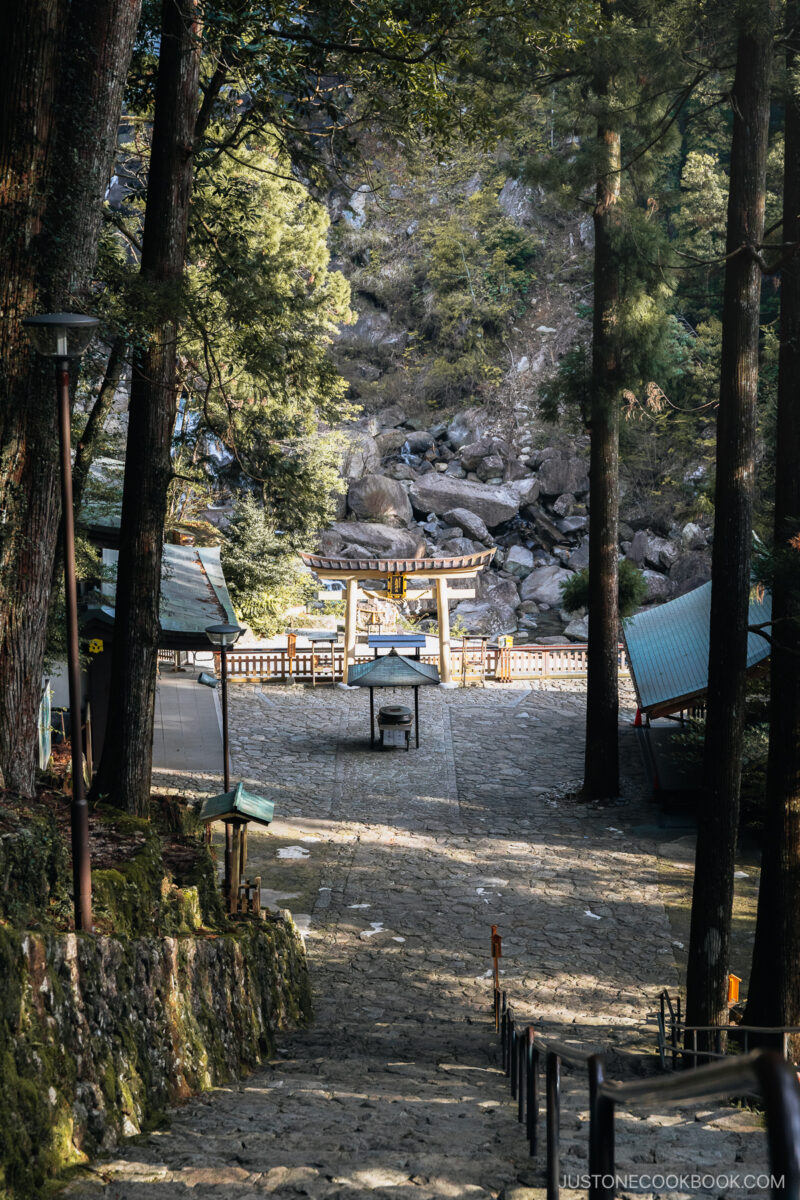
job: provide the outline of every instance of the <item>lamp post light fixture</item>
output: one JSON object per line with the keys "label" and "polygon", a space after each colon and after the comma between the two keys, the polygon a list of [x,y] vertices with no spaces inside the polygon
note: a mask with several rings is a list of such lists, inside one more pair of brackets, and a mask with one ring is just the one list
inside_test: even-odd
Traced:
{"label": "lamp post light fixture", "polygon": [[[223,745],[223,793],[230,793],[230,776],[227,690],[227,653],[245,630],[235,625],[219,624],[206,627],[205,631],[214,649],[220,656],[221,698]],[[239,858],[239,839],[234,849],[234,830],[231,821],[225,820],[225,889],[229,911],[234,901],[234,883],[240,878],[235,860]],[[205,682],[202,672],[198,682]],[[210,835],[210,823],[207,827]]]}
{"label": "lamp post light fixture", "polygon": [[69,388],[69,358],[79,359],[91,342],[99,322],[97,318],[81,314],[57,313],[29,317],[22,322],[37,353],[54,361],[56,376],[61,470],[68,681],[71,729],[72,773],[71,829],[75,922],[76,930],[92,931],[91,883],[88,816],[83,773],[81,679],[80,671],[71,451],[71,422]]}

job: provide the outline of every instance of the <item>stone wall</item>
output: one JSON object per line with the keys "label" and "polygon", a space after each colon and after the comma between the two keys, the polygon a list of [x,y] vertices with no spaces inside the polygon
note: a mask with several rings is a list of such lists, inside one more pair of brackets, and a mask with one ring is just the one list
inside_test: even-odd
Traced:
{"label": "stone wall", "polygon": [[274,1032],[306,1021],[310,1016],[310,992],[303,946],[288,914],[278,919],[245,925],[233,933],[165,938],[134,938],[0,930],[0,1199],[37,1197],[46,1179],[71,1164],[112,1147],[120,1136],[132,1135],[155,1124],[166,1108],[197,1092],[251,1070],[272,1053]]}

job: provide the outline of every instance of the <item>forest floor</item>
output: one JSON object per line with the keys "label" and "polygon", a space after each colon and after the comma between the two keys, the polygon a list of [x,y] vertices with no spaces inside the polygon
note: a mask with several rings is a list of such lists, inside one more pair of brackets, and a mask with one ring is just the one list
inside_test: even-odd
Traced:
{"label": "forest floor", "polygon": [[[281,1040],[276,1058],[247,1080],[204,1095],[174,1112],[169,1127],[127,1145],[115,1161],[98,1163],[67,1194],[82,1198],[172,1200],[186,1195],[251,1200],[264,1195],[332,1200],[455,1197],[531,1200],[542,1195],[543,1162],[531,1160],[502,1074],[491,1016],[490,926],[496,923],[503,937],[502,981],[516,1007],[541,1029],[577,1046],[606,1050],[609,1077],[631,1077],[655,1070],[653,1014],[660,989],[679,984],[679,951],[664,902],[662,869],[687,831],[669,826],[649,799],[630,722],[632,697],[626,694],[621,735],[624,782],[620,802],[604,808],[581,805],[572,794],[581,776],[585,693],[579,681],[420,692],[420,749],[371,750],[367,694],[324,687],[234,685],[230,691],[234,777],[276,801],[276,820],[268,831],[250,830],[248,873],[261,876],[266,901],[290,909],[305,934],[316,1004],[313,1027]],[[713,1104],[644,1116],[619,1113],[617,1170],[641,1175],[678,1171],[723,1176],[710,1190],[714,1196],[764,1195],[764,1189],[744,1179],[765,1169],[766,1143],[758,1114]],[[562,1171],[568,1178],[586,1170],[588,1101],[583,1075],[564,1070],[562,1109]],[[204,775],[195,786],[217,790],[218,780]]]}

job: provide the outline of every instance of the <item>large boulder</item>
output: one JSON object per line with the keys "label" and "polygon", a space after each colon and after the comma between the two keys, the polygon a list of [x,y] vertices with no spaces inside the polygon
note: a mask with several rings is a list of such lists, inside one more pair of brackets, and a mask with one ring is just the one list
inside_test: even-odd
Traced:
{"label": "large boulder", "polygon": [[474,513],[464,508],[455,508],[444,512],[443,519],[451,526],[460,527],[466,535],[475,540],[485,543],[491,543],[492,539],[488,529],[484,521]]}
{"label": "large boulder", "polygon": [[674,541],[656,534],[649,530],[639,530],[634,535],[627,557],[638,566],[644,565],[654,570],[669,570],[676,561],[680,554],[679,548]]}
{"label": "large boulder", "polygon": [[545,496],[560,496],[567,493],[577,496],[589,491],[589,480],[586,463],[583,459],[554,457],[541,462],[537,476],[541,492]]}
{"label": "large boulder", "polygon": [[571,553],[568,561],[570,569],[576,572],[588,567],[589,563],[589,542],[587,538],[578,548]]}
{"label": "large boulder", "polygon": [[495,453],[495,439],[488,437],[484,437],[462,447],[459,453],[459,458],[462,466],[468,471],[476,471],[483,459]]}
{"label": "large boulder", "polygon": [[481,406],[459,412],[452,420],[447,429],[447,439],[453,449],[459,449],[463,446],[482,437],[489,427],[489,422],[485,411]]}
{"label": "large boulder", "polygon": [[485,482],[494,479],[502,482],[504,471],[504,463],[502,458],[497,454],[490,454],[481,460],[477,468],[476,473],[481,480]]}
{"label": "large boulder", "polygon": [[345,435],[347,442],[343,454],[341,471],[344,478],[348,480],[359,479],[364,475],[373,473],[379,469],[381,456],[376,440],[366,432],[358,431],[347,431]]}
{"label": "large boulder", "polygon": [[465,537],[453,536],[442,542],[437,551],[437,556],[448,557],[457,557],[475,554],[482,551],[485,547]]}
{"label": "large boulder", "polygon": [[398,405],[390,405],[380,410],[376,415],[376,419],[380,430],[387,430],[395,428],[404,424],[406,420],[406,412]]}
{"label": "large boulder", "polygon": [[532,552],[523,546],[513,546],[508,551],[505,557],[504,569],[511,574],[520,577],[526,577],[534,568],[534,560]]}
{"label": "large boulder", "polygon": [[652,569],[645,569],[642,574],[647,585],[647,591],[645,599],[646,603],[667,601],[674,597],[678,586],[665,575]]}
{"label": "large boulder", "polygon": [[540,486],[538,480],[530,475],[507,483],[507,488],[519,499],[520,507],[524,507],[533,504],[538,499],[540,492]]}
{"label": "large boulder", "polygon": [[423,556],[425,551],[425,538],[417,529],[405,530],[373,522],[356,521],[352,522],[335,522],[321,536],[321,553],[328,555],[342,557],[411,558]]}
{"label": "large boulder", "polygon": [[494,572],[482,571],[476,576],[475,585],[476,599],[460,601],[452,615],[452,622],[458,621],[470,633],[500,634],[514,631],[517,627],[516,609],[519,603],[519,597],[515,583],[511,580],[503,579]]}
{"label": "large boulder", "polygon": [[588,642],[588,615],[583,615],[572,618],[566,626],[564,632],[565,636],[572,640],[583,642]]}
{"label": "large boulder", "polygon": [[512,491],[500,485],[489,485],[465,479],[461,480],[447,474],[432,473],[412,483],[409,494],[415,510],[423,514],[433,512],[439,516],[452,509],[464,508],[481,518],[489,529],[496,527],[516,516],[519,511],[519,501]]}
{"label": "large boulder", "polygon": [[359,520],[387,522],[393,524],[406,524],[412,520],[413,515],[411,505],[406,492],[399,482],[385,476],[373,474],[352,482],[348,491],[348,508]]}
{"label": "large boulder", "polygon": [[523,600],[532,600],[540,604],[546,604],[552,607],[560,607],[563,601],[561,584],[572,578],[574,572],[555,565],[535,568],[525,579],[521,588],[521,596]]}
{"label": "large boulder", "polygon": [[711,568],[709,554],[696,550],[681,554],[669,570],[669,578],[675,586],[675,595],[680,596],[709,581],[711,577]]}
{"label": "large boulder", "polygon": [[690,551],[705,548],[708,543],[705,531],[696,523],[690,522],[683,527],[681,534],[681,540],[684,550]]}
{"label": "large boulder", "polygon": [[380,456],[383,457],[401,451],[408,439],[408,433],[404,430],[390,430],[381,433],[376,436],[375,440]]}

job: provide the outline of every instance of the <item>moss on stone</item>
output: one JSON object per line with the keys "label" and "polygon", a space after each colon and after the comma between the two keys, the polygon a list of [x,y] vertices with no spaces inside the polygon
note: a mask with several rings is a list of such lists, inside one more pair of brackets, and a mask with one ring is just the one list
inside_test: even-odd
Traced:
{"label": "moss on stone", "polygon": [[106,936],[0,931],[0,1101],[5,1119],[0,1124],[0,1200],[18,1200],[43,1193],[45,1181],[85,1156],[161,1121],[166,1108],[209,1086],[220,1084],[252,1069],[274,1052],[274,1032],[309,1019],[310,997],[303,944],[289,921],[244,922],[231,932],[208,936],[150,937]]}

